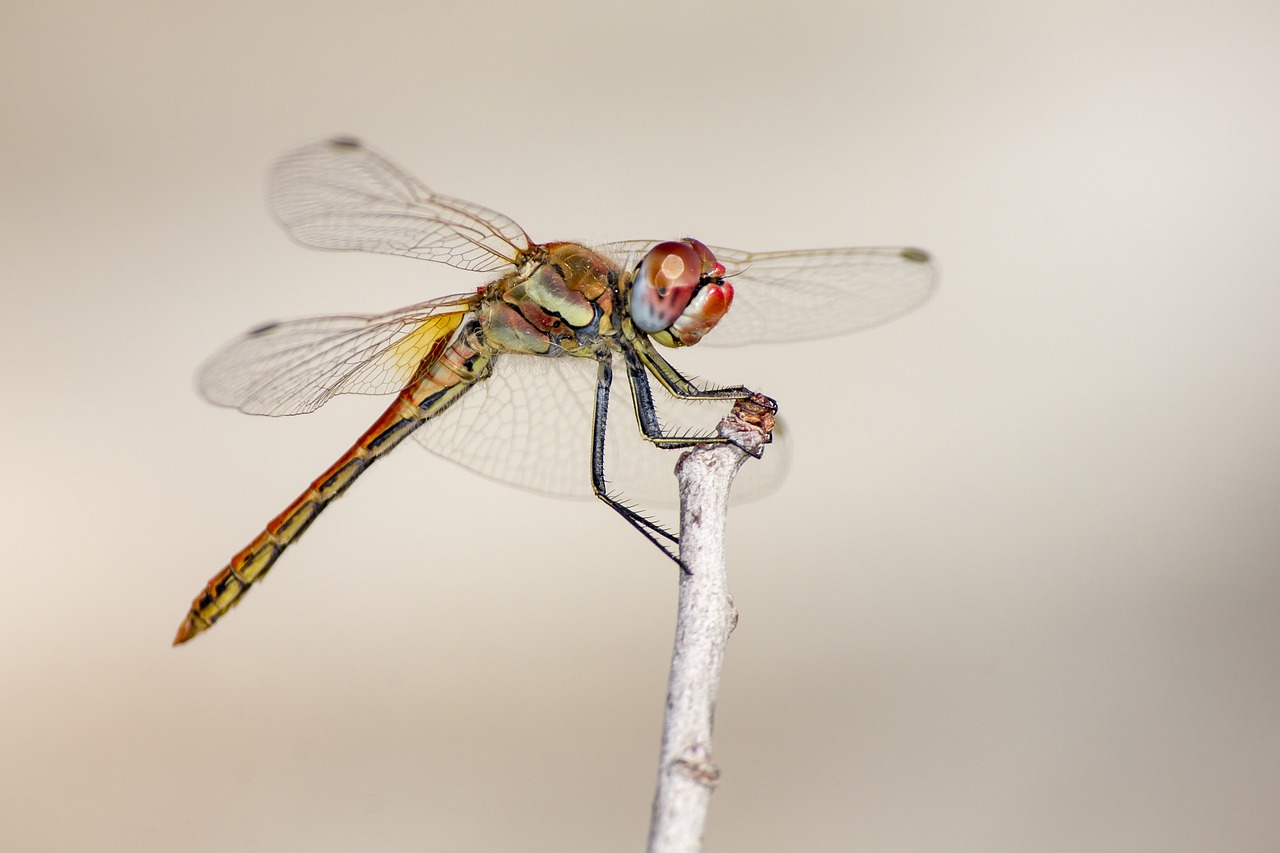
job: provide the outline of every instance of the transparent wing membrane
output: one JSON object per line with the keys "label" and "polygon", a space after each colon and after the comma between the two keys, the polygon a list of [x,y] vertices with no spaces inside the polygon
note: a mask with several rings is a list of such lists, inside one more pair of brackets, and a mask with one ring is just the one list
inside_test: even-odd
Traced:
{"label": "transparent wing membrane", "polygon": [[537,492],[566,497],[590,496],[590,446],[595,380],[595,363],[583,358],[542,358],[503,354],[496,357],[493,375],[473,387],[446,411],[416,431],[413,436],[430,451],[485,476]]}
{"label": "transparent wing membrane", "polygon": [[475,293],[431,301],[379,316],[346,316],[311,318],[267,324],[232,342],[203,366],[198,376],[199,389],[210,401],[252,414],[289,415],[314,411],[338,393],[383,394],[398,392],[412,380],[419,364],[442,340],[452,335],[475,300]]}
{"label": "transparent wing membrane", "polygon": [[[451,408],[415,432],[414,437],[429,450],[482,475],[529,490],[560,497],[583,498],[591,496],[591,448],[597,366],[591,359],[499,355],[493,375],[469,391]],[[636,420],[629,386],[621,359],[615,359],[607,432],[605,469],[611,493],[647,506],[673,506],[679,501],[673,472],[680,453],[659,449],[643,438]],[[665,428],[676,434],[711,435],[732,401],[686,401],[675,399],[654,383],[655,405]],[[747,467],[760,469],[744,489],[734,488],[734,502],[758,498],[775,489],[785,479],[787,456],[781,447],[770,447],[761,462]]]}
{"label": "transparent wing membrane", "polygon": [[274,166],[268,180],[268,205],[281,226],[299,243],[316,248],[387,253],[430,260],[473,271],[493,271],[516,263],[531,245],[523,229],[506,216],[477,204],[435,193],[387,159],[352,139],[333,139],[307,145],[283,156]]}

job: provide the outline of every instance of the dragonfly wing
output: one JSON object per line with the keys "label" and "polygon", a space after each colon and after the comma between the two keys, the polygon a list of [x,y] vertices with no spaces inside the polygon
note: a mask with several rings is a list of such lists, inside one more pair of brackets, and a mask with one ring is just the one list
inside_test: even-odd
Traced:
{"label": "dragonfly wing", "polygon": [[[569,357],[549,358],[505,354],[497,357],[493,375],[476,385],[453,406],[415,431],[414,437],[429,450],[486,477],[537,492],[563,497],[591,497],[591,454],[597,367],[591,359]],[[678,499],[673,471],[680,452],[660,449],[641,437],[623,364],[615,359],[607,432],[605,473],[611,490],[646,507],[674,505]],[[653,392],[664,427],[679,434],[710,434],[731,405],[725,401],[685,402],[670,397],[654,382]],[[785,477],[787,456],[782,447],[767,450],[763,461],[749,463],[750,476],[744,475],[745,489],[734,488],[734,503],[761,497],[776,488]]]}
{"label": "dragonfly wing", "polygon": [[[734,300],[728,313],[703,341],[710,346],[736,346],[761,342],[793,341],[844,334],[885,323],[914,309],[928,299],[936,287],[936,272],[926,251],[900,247],[826,249],[755,253],[711,246],[734,288]],[[621,261],[641,258],[657,241],[623,241],[602,247]]]}
{"label": "dragonfly wing", "polygon": [[381,394],[397,392],[412,380],[421,361],[438,348],[438,342],[451,336],[477,300],[474,293],[435,300],[377,316],[337,316],[300,319],[267,324],[232,342],[203,365],[198,376],[199,389],[209,401],[253,414],[288,415],[312,412],[338,393]]}
{"label": "dragonfly wing", "polygon": [[495,355],[493,372],[445,411],[416,430],[413,437],[431,451],[486,477],[534,491],[564,497],[590,496],[590,451],[596,369],[594,361],[574,357],[550,358],[510,354]]}
{"label": "dragonfly wing", "polygon": [[272,168],[268,183],[268,203],[273,215],[295,241],[311,247],[338,250],[357,250],[394,254],[430,260],[473,271],[493,271],[516,263],[530,247],[529,237],[513,220],[484,206],[435,193],[392,162],[352,138],[336,138],[306,145],[281,157]]}
{"label": "dragonfly wing", "polygon": [[911,248],[887,247],[828,249],[786,252],[751,253],[719,248],[712,249],[733,283],[735,296],[732,308],[706,341],[718,346],[733,346],[761,342],[781,342],[845,334],[885,323],[913,310],[929,298],[936,286],[936,273],[927,252]]}

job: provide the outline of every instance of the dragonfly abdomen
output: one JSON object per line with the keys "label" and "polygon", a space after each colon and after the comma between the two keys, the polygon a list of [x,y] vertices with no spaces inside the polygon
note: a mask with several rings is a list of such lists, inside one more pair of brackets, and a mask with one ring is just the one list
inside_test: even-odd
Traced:
{"label": "dragonfly abdomen", "polygon": [[239,602],[250,587],[267,573],[286,548],[301,536],[321,511],[342,494],[371,464],[393,449],[423,423],[443,411],[477,381],[488,376],[492,354],[481,342],[470,336],[460,336],[447,350],[442,345],[424,362],[417,379],[399,393],[395,401],[359,439],[256,537],[248,546],[238,552],[195,599],[173,642],[180,645],[207,629]]}

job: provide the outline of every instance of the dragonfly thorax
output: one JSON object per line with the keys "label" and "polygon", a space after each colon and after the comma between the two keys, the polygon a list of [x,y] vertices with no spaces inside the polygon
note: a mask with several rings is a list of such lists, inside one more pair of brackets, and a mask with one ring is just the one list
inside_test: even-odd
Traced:
{"label": "dragonfly thorax", "polygon": [[489,285],[485,290],[478,313],[488,339],[497,349],[516,353],[555,356],[597,354],[607,347],[605,340],[618,332],[613,309],[618,276],[617,267],[596,253],[576,243],[551,243],[541,247],[541,252],[518,270]]}

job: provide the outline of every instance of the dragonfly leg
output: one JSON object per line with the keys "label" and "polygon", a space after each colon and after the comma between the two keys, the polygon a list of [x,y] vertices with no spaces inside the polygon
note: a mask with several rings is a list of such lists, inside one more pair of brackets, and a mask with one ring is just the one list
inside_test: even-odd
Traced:
{"label": "dragonfly leg", "polygon": [[596,496],[621,516],[631,525],[683,569],[678,553],[678,537],[657,522],[643,515],[632,506],[609,494],[605,471],[606,430],[610,392],[612,381],[612,360],[607,356],[599,361],[593,429],[592,464],[592,488]]}
{"label": "dragonfly leg", "polygon": [[[664,389],[677,398],[687,400],[726,399],[744,399],[754,394],[751,390],[739,385],[722,388],[701,389],[685,377],[659,353],[647,339],[639,339],[634,342],[634,360],[628,347],[628,371],[634,373],[633,367],[642,366],[655,376]],[[633,363],[638,358],[638,364]]]}

